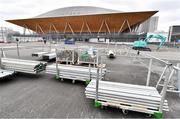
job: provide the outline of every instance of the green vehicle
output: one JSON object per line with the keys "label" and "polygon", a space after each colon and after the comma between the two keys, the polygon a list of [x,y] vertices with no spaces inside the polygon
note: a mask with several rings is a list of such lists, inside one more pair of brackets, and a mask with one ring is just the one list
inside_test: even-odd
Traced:
{"label": "green vehicle", "polygon": [[165,43],[166,39],[167,38],[161,35],[149,35],[147,38],[138,40],[139,41],[134,41],[133,48],[135,50],[147,51],[151,51],[151,50],[148,46],[148,40],[150,40],[152,38],[156,38],[160,40],[160,43],[157,49],[157,50],[161,48]]}

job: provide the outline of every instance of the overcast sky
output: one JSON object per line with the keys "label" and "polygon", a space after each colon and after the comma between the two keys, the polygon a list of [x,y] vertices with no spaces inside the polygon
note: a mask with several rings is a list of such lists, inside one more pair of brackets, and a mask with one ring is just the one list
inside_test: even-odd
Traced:
{"label": "overcast sky", "polygon": [[155,10],[159,10],[159,12],[154,16],[159,16],[159,21],[158,30],[162,30],[167,31],[170,25],[180,25],[180,0],[0,0],[0,26],[4,26],[12,28],[21,32],[23,31],[22,28],[17,26],[10,23],[5,22],[4,20],[12,19],[27,18],[33,17],[51,10],[63,7],[74,6],[93,6],[106,8],[123,11],[138,11]]}

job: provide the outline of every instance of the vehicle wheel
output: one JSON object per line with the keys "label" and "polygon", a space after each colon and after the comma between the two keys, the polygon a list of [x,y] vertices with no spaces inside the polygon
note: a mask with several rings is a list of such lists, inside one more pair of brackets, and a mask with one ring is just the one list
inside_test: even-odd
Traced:
{"label": "vehicle wheel", "polygon": [[128,114],[128,110],[126,110],[122,109],[123,114],[126,115]]}
{"label": "vehicle wheel", "polygon": [[146,118],[147,116],[148,118],[153,116],[151,115],[153,114],[146,114]]}
{"label": "vehicle wheel", "polygon": [[64,81],[62,77],[61,80],[62,81]]}

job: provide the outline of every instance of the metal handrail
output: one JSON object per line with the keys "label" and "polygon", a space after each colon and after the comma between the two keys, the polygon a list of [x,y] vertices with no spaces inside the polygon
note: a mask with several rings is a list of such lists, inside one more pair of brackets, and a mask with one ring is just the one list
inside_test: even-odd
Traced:
{"label": "metal handrail", "polygon": [[140,54],[144,54],[142,55],[147,56],[149,57],[160,61],[168,65],[172,65],[173,64],[168,61],[163,60],[154,56],[140,52]]}
{"label": "metal handrail", "polygon": [[180,68],[176,66],[173,66],[174,69],[180,71]]}

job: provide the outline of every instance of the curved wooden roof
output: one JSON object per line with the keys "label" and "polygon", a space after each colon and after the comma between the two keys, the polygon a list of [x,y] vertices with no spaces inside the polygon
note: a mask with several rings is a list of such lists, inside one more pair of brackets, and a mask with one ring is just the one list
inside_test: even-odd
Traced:
{"label": "curved wooden roof", "polygon": [[146,20],[159,11],[144,11],[142,12],[128,12],[118,13],[98,14],[89,15],[71,16],[57,17],[37,18],[22,19],[10,20],[5,20],[8,22],[15,24],[19,26],[25,27],[33,31],[40,33],[48,33],[49,31],[54,32],[60,32],[64,33],[68,32],[72,32],[76,33],[83,32],[122,32],[126,30],[130,27],[132,28],[138,25]]}

